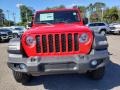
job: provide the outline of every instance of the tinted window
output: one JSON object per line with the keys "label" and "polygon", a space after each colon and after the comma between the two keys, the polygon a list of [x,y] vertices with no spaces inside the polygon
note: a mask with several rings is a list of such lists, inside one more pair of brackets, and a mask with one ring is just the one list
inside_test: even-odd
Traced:
{"label": "tinted window", "polygon": [[105,24],[103,23],[91,23],[93,24],[89,24],[89,26],[105,26]]}
{"label": "tinted window", "polygon": [[22,28],[15,28],[15,30],[22,30]]}
{"label": "tinted window", "polygon": [[96,24],[89,24],[89,26],[96,26]]}
{"label": "tinted window", "polygon": [[12,30],[7,29],[0,29],[0,31],[3,31],[8,32]]}
{"label": "tinted window", "polygon": [[99,23],[96,25],[101,26],[105,26],[105,24],[103,23]]}
{"label": "tinted window", "polygon": [[74,22],[78,22],[79,20],[78,19],[77,12],[73,11],[56,11],[58,12],[54,12],[46,13],[48,12],[44,13],[39,13],[37,14],[35,19],[35,23],[58,23],[65,22],[69,23]]}

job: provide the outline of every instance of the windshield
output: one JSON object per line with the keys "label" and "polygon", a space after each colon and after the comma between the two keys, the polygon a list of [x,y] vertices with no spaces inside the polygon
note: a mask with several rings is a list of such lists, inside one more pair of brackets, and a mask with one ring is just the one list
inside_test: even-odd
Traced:
{"label": "windshield", "polygon": [[0,31],[9,32],[12,30],[6,29],[0,29]]}
{"label": "windshield", "polygon": [[103,23],[91,23],[93,24],[89,24],[89,26],[105,26],[105,24]]}
{"label": "windshield", "polygon": [[76,11],[55,11],[57,12],[52,12],[38,13],[36,14],[35,23],[48,24],[61,23],[69,23],[81,21],[78,19],[78,15]]}
{"label": "windshield", "polygon": [[20,31],[24,29],[20,28],[13,28],[16,30],[20,30]]}

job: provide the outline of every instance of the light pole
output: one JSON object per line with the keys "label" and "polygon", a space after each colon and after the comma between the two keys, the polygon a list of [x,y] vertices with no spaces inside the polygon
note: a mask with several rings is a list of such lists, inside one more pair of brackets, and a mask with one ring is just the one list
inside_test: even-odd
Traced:
{"label": "light pole", "polygon": [[86,11],[87,10],[86,12],[88,20],[88,23],[90,23],[90,18],[91,12],[90,11],[90,7],[87,7]]}
{"label": "light pole", "polygon": [[119,17],[118,17],[120,21],[120,7],[119,5],[117,9],[118,9],[118,15]]}
{"label": "light pole", "polygon": [[[20,10],[20,7],[23,6],[23,4],[19,2],[18,4],[16,4],[16,7]],[[23,21],[20,19],[20,20]],[[22,18],[20,17],[20,18]]]}
{"label": "light pole", "polygon": [[9,13],[11,11],[7,10],[6,13],[7,11],[8,19],[8,26],[10,26],[10,24]]}
{"label": "light pole", "polygon": [[14,11],[12,14],[13,16],[13,20],[16,26],[16,19]]}
{"label": "light pole", "polygon": [[105,8],[101,8],[102,12],[101,22],[102,21],[103,21],[104,9]]}
{"label": "light pole", "polygon": [[26,9],[26,19],[28,25],[28,14]]}

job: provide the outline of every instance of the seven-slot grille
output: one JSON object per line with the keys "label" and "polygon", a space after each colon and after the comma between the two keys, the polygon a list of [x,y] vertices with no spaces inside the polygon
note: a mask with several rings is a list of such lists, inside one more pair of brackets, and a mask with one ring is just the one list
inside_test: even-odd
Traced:
{"label": "seven-slot grille", "polygon": [[1,34],[1,36],[7,36],[7,34]]}
{"label": "seven-slot grille", "polygon": [[59,52],[57,53],[62,52],[60,53],[65,52],[74,52],[72,51],[76,52],[74,51],[79,51],[79,44],[78,37],[79,39],[78,33],[71,33],[73,34],[69,33],[67,34],[54,34],[40,35],[36,35],[36,52],[39,53],[55,53]]}

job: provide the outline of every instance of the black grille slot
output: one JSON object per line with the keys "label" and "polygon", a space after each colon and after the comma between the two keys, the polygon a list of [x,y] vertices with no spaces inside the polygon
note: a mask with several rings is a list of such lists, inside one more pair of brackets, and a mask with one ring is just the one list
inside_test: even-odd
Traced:
{"label": "black grille slot", "polygon": [[40,53],[41,51],[40,40],[40,36],[38,34],[36,37],[36,49],[37,53]]}
{"label": "black grille slot", "polygon": [[59,53],[66,52],[79,51],[79,34],[77,33],[73,33],[75,34],[70,33],[66,34],[67,33],[63,34],[55,34],[41,35],[36,35],[36,52],[39,53],[48,53],[61,52]]}
{"label": "black grille slot", "polygon": [[46,53],[47,51],[47,42],[46,35],[42,35],[42,44],[43,52]]}
{"label": "black grille slot", "polygon": [[56,52],[60,52],[60,43],[59,38],[59,34],[55,34],[55,46]]}
{"label": "black grille slot", "polygon": [[1,34],[1,36],[7,36],[7,34]]}
{"label": "black grille slot", "polygon": [[65,52],[66,50],[66,35],[65,34],[61,34],[61,38],[62,48],[62,52]]}
{"label": "black grille slot", "polygon": [[72,51],[72,34],[68,34],[68,51]]}
{"label": "black grille slot", "polygon": [[53,35],[51,34],[48,35],[49,48],[49,52],[53,52],[54,51],[53,40]]}
{"label": "black grille slot", "polygon": [[78,51],[79,49],[79,44],[78,37],[78,33],[75,33],[74,36],[74,47],[75,51]]}

